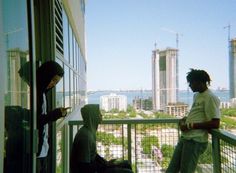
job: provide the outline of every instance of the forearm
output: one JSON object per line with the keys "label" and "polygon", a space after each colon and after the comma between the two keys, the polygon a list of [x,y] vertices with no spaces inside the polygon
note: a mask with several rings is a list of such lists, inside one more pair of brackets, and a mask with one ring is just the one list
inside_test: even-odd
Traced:
{"label": "forearm", "polygon": [[204,129],[208,130],[216,128],[219,128],[220,120],[218,119],[213,119],[210,121],[198,123],[190,123],[192,122],[188,123],[180,124],[180,127],[182,131],[185,131],[195,129]]}
{"label": "forearm", "polygon": [[220,122],[220,120],[218,119],[213,119],[213,120],[205,122],[199,123],[192,123],[192,129],[205,129],[209,130],[210,129],[219,128]]}
{"label": "forearm", "polygon": [[44,125],[51,122],[55,121],[61,117],[62,117],[62,113],[61,113],[60,109],[56,108],[58,109],[54,109],[53,111],[48,112],[48,114],[40,114],[38,117],[38,122],[40,125]]}

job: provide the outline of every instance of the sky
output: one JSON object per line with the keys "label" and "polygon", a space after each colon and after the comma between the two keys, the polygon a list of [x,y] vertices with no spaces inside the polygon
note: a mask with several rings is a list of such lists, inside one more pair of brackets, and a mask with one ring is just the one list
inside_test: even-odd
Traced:
{"label": "sky", "polygon": [[236,0],[136,0],[86,0],[86,13],[85,17],[87,68],[87,90],[114,90],[119,89],[123,90],[142,89],[152,89],[152,75],[151,62],[152,52],[155,48],[163,50],[169,47],[176,48],[176,32],[179,36],[179,89],[187,89],[186,74],[190,68],[202,69],[207,71],[212,78],[211,88],[215,89],[219,87],[225,88],[229,88],[228,51],[228,30],[225,26],[231,25],[230,34],[230,38],[236,38]]}

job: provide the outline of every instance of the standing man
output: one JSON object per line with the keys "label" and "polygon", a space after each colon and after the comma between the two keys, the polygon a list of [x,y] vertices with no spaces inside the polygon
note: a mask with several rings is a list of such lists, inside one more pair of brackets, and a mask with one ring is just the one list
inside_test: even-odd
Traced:
{"label": "standing man", "polygon": [[64,70],[63,69],[57,62],[53,61],[47,61],[38,68],[36,73],[37,81],[37,120],[38,138],[39,142],[38,143],[37,164],[37,173],[45,173],[49,172],[48,168],[47,167],[47,159],[49,147],[48,138],[49,137],[48,126],[49,123],[54,122],[58,119],[66,116],[67,112],[67,108],[62,107],[54,109],[55,110],[48,110],[47,103],[47,95],[48,91],[49,91],[56,86],[56,84],[60,81],[64,74]]}
{"label": "standing man", "polygon": [[191,109],[187,116],[180,120],[180,127],[182,134],[180,139],[176,147],[170,163],[167,169],[166,173],[179,173],[177,172],[186,173],[192,173],[195,171],[198,161],[199,157],[206,149],[208,145],[208,130],[215,128],[219,128],[220,120],[220,111],[219,107],[220,105],[220,101],[208,88],[211,80],[207,72],[203,70],[191,69],[187,74],[187,81],[189,85],[193,92],[195,92]]}

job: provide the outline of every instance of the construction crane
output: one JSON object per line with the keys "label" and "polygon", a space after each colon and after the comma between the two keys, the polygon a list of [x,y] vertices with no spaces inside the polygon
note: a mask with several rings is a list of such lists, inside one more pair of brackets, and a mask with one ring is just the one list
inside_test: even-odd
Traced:
{"label": "construction crane", "polygon": [[231,27],[230,23],[226,26],[222,28],[224,29],[228,29],[228,40],[230,43],[230,33]]}
{"label": "construction crane", "polygon": [[167,28],[162,27],[161,30],[174,34],[175,34],[176,38],[176,49],[180,48],[179,47],[179,36],[183,36],[183,34],[177,32]]}

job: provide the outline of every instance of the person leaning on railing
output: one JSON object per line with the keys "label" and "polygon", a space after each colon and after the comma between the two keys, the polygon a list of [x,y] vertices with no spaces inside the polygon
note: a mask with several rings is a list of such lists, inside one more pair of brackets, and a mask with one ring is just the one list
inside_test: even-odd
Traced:
{"label": "person leaning on railing", "polygon": [[220,111],[219,107],[220,105],[220,101],[208,88],[211,80],[207,72],[203,70],[191,69],[191,71],[187,73],[187,81],[192,91],[195,92],[193,99],[193,103],[190,111],[188,115],[182,119],[180,121],[179,125],[182,132],[181,137],[176,147],[173,155],[169,165],[165,173],[175,173],[179,172],[184,173],[192,173],[195,171],[198,161],[200,155],[207,149],[208,143],[208,130],[215,128],[219,128],[220,120]]}

